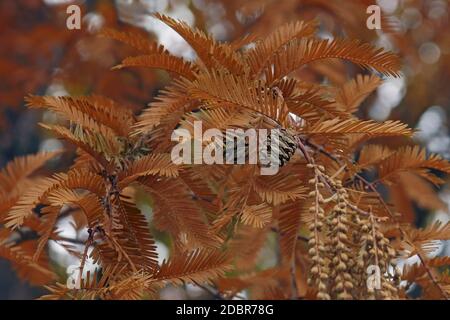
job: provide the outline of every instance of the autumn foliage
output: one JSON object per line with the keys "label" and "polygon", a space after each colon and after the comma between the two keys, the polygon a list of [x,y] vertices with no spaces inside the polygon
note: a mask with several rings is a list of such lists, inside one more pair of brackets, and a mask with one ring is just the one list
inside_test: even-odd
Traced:
{"label": "autumn foliage", "polygon": [[[118,41],[134,52],[114,67],[113,76],[119,77],[123,70],[148,68],[165,70],[172,79],[140,113],[109,97],[96,94],[69,96],[28,95],[25,99],[28,109],[44,109],[57,115],[59,121],[39,124],[46,130],[67,142],[67,149],[17,157],[2,169],[0,176],[0,256],[10,261],[20,277],[48,289],[43,299],[157,299],[161,288],[190,283],[212,291],[217,298],[229,299],[245,292],[252,299],[408,299],[407,291],[413,283],[422,286],[421,298],[447,299],[450,294],[450,279],[443,269],[450,261],[448,257],[429,256],[442,240],[450,240],[450,224],[437,222],[418,229],[407,216],[400,201],[392,202],[386,195],[400,190],[397,185],[407,183],[434,193],[450,172],[450,163],[438,155],[429,153],[412,139],[415,130],[398,120],[375,121],[357,118],[358,107],[389,77],[401,77],[402,60],[395,54],[356,39],[341,36],[329,41],[318,36],[318,22],[314,19],[283,22],[271,31],[263,29],[229,42],[220,42],[204,32],[163,14],[154,16],[180,34],[197,54],[194,62],[171,54],[161,45],[136,30],[102,29],[98,38]],[[259,164],[231,165],[176,165],[171,161],[172,131],[182,128],[192,131],[194,121],[202,121],[203,128],[282,129],[284,141],[294,142],[293,150],[284,150],[284,164],[276,175],[260,175]],[[57,275],[47,255],[48,245],[54,241],[79,258],[82,273],[88,258],[98,265],[97,271],[85,273],[79,288],[67,288],[65,277]],[[87,234],[81,252],[60,235],[58,220],[71,216],[75,229]],[[359,71],[343,83],[321,81],[303,72],[310,67],[332,78],[331,65],[344,77],[349,77],[340,61],[346,61]],[[40,170],[46,163],[67,153],[73,156],[72,165],[59,172]],[[168,236],[171,257],[159,264],[154,234]],[[367,286],[368,269],[372,265],[381,271],[380,288]],[[143,196],[151,200],[152,214],[148,218],[138,207]],[[264,253],[275,257],[269,266],[261,266],[260,259]],[[418,256],[418,263],[402,267],[399,262],[414,256]],[[22,239],[22,234],[33,231],[34,238]],[[425,201],[443,204],[430,196]]]}

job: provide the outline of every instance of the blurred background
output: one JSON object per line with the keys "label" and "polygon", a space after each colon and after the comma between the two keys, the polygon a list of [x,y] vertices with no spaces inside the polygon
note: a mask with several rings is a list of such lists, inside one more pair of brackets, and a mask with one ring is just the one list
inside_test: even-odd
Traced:
{"label": "blurred background", "polygon": [[[16,156],[64,147],[70,148],[38,126],[39,122],[57,122],[52,114],[24,108],[24,98],[27,94],[48,95],[86,95],[94,93],[107,96],[131,108],[137,113],[149,103],[158,91],[169,82],[167,73],[147,69],[111,70],[121,59],[134,53],[131,49],[115,41],[97,36],[98,30],[105,26],[125,30],[134,30],[161,43],[171,52],[187,59],[196,59],[195,54],[181,37],[151,16],[152,12],[162,12],[208,32],[221,41],[231,41],[252,33],[263,36],[279,25],[292,21],[316,18],[320,23],[319,36],[324,38],[343,37],[357,38],[396,52],[401,56],[403,63],[403,77],[394,79],[387,79],[362,106],[358,116],[367,119],[383,120],[390,119],[400,120],[418,130],[415,139],[430,151],[450,159],[450,139],[448,122],[450,117],[450,48],[449,1],[443,0],[190,0],[1,0],[0,5],[0,168]],[[402,188],[402,183],[413,183],[403,180],[390,196],[391,201],[400,202],[407,219],[421,226],[431,219],[448,220],[449,189],[445,186],[437,196],[431,186],[418,186],[418,190],[427,196],[416,202],[412,188]],[[35,298],[44,292],[31,284],[18,280],[11,265],[0,257],[0,299],[25,299]],[[305,80],[341,84],[361,70],[343,63],[330,63],[329,67],[323,64],[300,71]],[[197,299],[211,297],[207,291],[194,286],[180,289],[168,288],[161,293],[161,298],[184,298]],[[67,266],[77,263],[77,259],[56,244],[50,248],[49,257],[63,277]],[[366,27],[367,7],[373,4],[379,5],[383,13],[383,30],[370,30]],[[80,5],[82,13],[82,30],[68,30],[66,26],[67,8],[71,4]],[[62,220],[60,226],[69,240],[81,247],[86,235],[75,232],[68,221]],[[58,171],[70,166],[71,158],[70,153],[50,163],[47,170]],[[167,256],[168,248],[163,235],[157,237],[161,260]],[[143,194],[141,208],[147,215],[151,215],[151,204]],[[443,245],[436,254],[450,255],[449,245]]]}

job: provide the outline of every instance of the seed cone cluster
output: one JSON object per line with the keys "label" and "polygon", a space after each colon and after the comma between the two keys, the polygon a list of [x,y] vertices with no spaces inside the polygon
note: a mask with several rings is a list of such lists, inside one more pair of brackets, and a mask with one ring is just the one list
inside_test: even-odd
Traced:
{"label": "seed cone cluster", "polygon": [[318,290],[317,298],[327,300],[331,298],[328,292],[328,283],[330,271],[329,268],[329,261],[327,260],[328,244],[323,236],[325,230],[324,226],[325,216],[325,212],[323,208],[324,199],[318,188],[324,187],[323,183],[319,181],[319,174],[323,168],[309,166],[315,170],[315,177],[308,182],[313,187],[313,191],[310,192],[310,196],[314,198],[314,205],[309,208],[309,213],[313,215],[313,219],[309,226],[309,229],[312,235],[308,243],[309,245],[309,249],[308,253],[311,258],[312,265],[310,271],[310,277],[308,280],[310,286],[316,286]]}
{"label": "seed cone cluster", "polygon": [[[349,196],[341,181],[330,177],[326,174],[323,166],[310,164],[307,166],[314,171],[314,176],[309,182],[311,189],[309,196],[313,198],[312,205],[309,209],[311,217],[309,227],[311,235],[308,243],[311,265],[308,284],[317,290],[317,298],[322,299],[340,299],[344,300],[357,299],[390,299],[398,297],[397,290],[389,274],[390,270],[389,266],[396,255],[388,240],[380,230],[379,223],[371,211],[367,212],[359,209],[350,202]],[[377,274],[367,273],[371,270],[379,270]],[[329,198],[325,199],[323,194],[332,194]],[[378,274],[379,282],[373,281]]]}

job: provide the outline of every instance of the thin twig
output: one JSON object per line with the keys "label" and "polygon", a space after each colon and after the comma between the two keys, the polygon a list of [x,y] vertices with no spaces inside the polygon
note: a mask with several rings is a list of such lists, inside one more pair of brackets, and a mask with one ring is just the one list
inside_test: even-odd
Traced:
{"label": "thin twig", "polygon": [[[307,237],[302,235],[297,235],[297,240],[304,241],[302,242],[307,242],[311,239]],[[280,234],[278,235],[282,235],[282,233],[277,229],[279,228],[273,227],[270,228],[271,231]]]}

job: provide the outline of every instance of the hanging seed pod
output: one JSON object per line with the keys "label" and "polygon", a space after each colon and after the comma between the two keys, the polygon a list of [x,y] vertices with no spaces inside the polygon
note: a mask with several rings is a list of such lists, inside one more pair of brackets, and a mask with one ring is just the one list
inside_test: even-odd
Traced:
{"label": "hanging seed pod", "polygon": [[347,218],[348,213],[347,209],[347,192],[340,181],[336,181],[334,184],[337,193],[337,202],[331,213],[328,225],[330,229],[330,238],[333,244],[332,249],[333,258],[330,267],[332,271],[331,278],[333,283],[332,290],[333,293],[337,299],[353,299],[352,291],[356,284],[350,272],[350,257],[352,254],[352,249],[349,245],[350,225],[348,224],[350,219]]}
{"label": "hanging seed pod", "polygon": [[[367,285],[367,297],[370,299],[393,299],[398,298],[398,291],[389,275],[390,270],[388,269],[392,259],[395,257],[395,251],[390,245],[389,241],[380,230],[379,225],[371,211],[369,210],[370,216],[365,216],[359,215],[357,219],[356,219],[360,228],[361,237],[360,238],[360,248],[358,258],[358,266],[361,272],[364,272],[367,280],[367,277],[379,277],[379,279],[375,279],[378,287],[370,286]],[[373,275],[367,273],[369,269],[377,270],[377,274]]]}
{"label": "hanging seed pod", "polygon": [[224,163],[231,164],[240,164],[244,163],[250,159],[258,159],[258,161],[262,166],[266,166],[270,164],[276,164],[280,167],[285,165],[295,153],[297,146],[294,136],[288,132],[289,131],[281,127],[280,129],[267,130],[267,137],[263,139],[261,144],[255,144],[251,145],[245,135],[243,131],[227,131],[223,138],[223,151]]}

